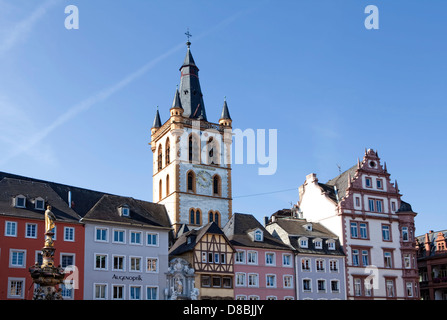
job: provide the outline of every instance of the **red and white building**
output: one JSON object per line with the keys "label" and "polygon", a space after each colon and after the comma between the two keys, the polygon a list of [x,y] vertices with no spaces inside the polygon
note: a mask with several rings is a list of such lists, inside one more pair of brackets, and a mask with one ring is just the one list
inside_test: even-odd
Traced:
{"label": "red and white building", "polygon": [[418,276],[416,259],[414,218],[417,214],[411,210],[411,206],[402,200],[396,182],[392,183],[385,163],[383,167],[375,150],[368,149],[365,153],[362,161],[358,160],[356,165],[326,183],[320,183],[314,173],[307,175],[305,183],[299,188],[300,198],[298,205],[303,217],[311,222],[319,222],[337,235],[346,255],[346,282],[348,299],[419,299]]}
{"label": "red and white building", "polygon": [[[0,300],[13,299],[22,299],[31,300],[35,288],[28,268],[36,263],[42,264],[42,255],[41,250],[44,245],[44,235],[45,229],[44,214],[47,205],[51,205],[57,220],[54,241],[56,250],[54,258],[55,264],[65,268],[71,281],[72,287],[61,285],[63,299],[74,299],[79,300],[83,299],[84,240],[84,226],[79,221],[79,217],[71,207],[46,183],[4,177],[0,182],[0,269],[2,270],[0,280]],[[81,290],[72,290],[76,288]]]}

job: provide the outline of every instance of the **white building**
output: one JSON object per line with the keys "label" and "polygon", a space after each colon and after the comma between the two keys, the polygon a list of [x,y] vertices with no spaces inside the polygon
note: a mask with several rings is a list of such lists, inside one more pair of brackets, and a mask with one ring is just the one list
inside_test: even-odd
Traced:
{"label": "white building", "polygon": [[390,175],[387,171],[386,164],[382,167],[380,159],[375,151],[370,149],[365,152],[364,160],[325,184],[319,182],[315,174],[309,174],[300,189],[299,207],[303,217],[310,222],[319,222],[338,236],[346,254],[347,290],[348,299],[419,299],[417,264],[416,263],[414,213],[401,199],[397,185],[390,182]]}
{"label": "white building", "polygon": [[85,225],[84,300],[163,300],[166,283],[166,277],[165,273],[168,268],[168,234],[170,230],[170,223],[164,206],[131,198],[105,194],[81,220]]}

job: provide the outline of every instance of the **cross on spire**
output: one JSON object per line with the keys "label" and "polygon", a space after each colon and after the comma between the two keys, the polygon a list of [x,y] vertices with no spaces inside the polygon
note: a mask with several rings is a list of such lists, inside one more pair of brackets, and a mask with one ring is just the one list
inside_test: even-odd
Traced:
{"label": "cross on spire", "polygon": [[187,32],[185,34],[187,37],[187,43],[186,43],[188,47],[190,46],[191,42],[189,41],[192,36],[189,31],[189,28],[187,28]]}

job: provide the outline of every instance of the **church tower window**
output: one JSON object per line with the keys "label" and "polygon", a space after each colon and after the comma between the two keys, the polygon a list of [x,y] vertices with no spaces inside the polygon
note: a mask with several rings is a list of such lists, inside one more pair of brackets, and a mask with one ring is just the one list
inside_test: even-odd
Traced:
{"label": "church tower window", "polygon": [[187,175],[187,191],[190,192],[194,192],[195,194],[195,187],[196,183],[195,174],[193,171],[189,171]]}
{"label": "church tower window", "polygon": [[160,143],[158,150],[158,171],[162,170],[162,147]]}

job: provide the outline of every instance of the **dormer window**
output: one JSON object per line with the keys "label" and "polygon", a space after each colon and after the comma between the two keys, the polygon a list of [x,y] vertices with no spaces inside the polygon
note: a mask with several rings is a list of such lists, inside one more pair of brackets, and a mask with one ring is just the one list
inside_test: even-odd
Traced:
{"label": "dormer window", "polygon": [[20,208],[25,208],[26,206],[26,197],[23,196],[23,195],[20,195],[16,196],[14,200],[15,200],[14,203],[15,207]]}
{"label": "dormer window", "polygon": [[309,224],[305,224],[304,227],[307,231],[312,231],[312,223],[307,223]]}
{"label": "dormer window", "polygon": [[130,211],[129,207],[126,205],[119,207],[119,212],[121,216],[125,217],[129,217]]}
{"label": "dormer window", "polygon": [[299,239],[299,246],[302,248],[308,248],[308,238],[304,237],[300,238]]}
{"label": "dormer window", "polygon": [[45,208],[45,201],[41,198],[36,198],[34,203],[36,211],[37,210],[44,210]]}
{"label": "dormer window", "polygon": [[258,229],[258,230],[255,231],[254,235],[254,239],[255,241],[259,241],[259,242],[263,241],[263,233],[262,231]]}
{"label": "dormer window", "polygon": [[328,241],[327,239],[328,250],[335,250],[335,240],[331,239],[329,239]]}
{"label": "dormer window", "polygon": [[315,249],[322,249],[322,239],[318,238],[317,238],[313,240]]}

